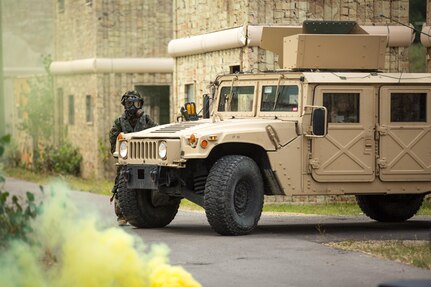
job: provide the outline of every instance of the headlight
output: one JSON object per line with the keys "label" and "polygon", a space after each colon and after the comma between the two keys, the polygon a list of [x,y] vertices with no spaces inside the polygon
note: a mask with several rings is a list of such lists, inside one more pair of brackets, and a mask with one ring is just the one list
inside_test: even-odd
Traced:
{"label": "headlight", "polygon": [[122,141],[120,144],[120,155],[124,160],[127,156],[128,150],[128,145],[127,141]]}
{"label": "headlight", "polygon": [[158,153],[160,158],[164,160],[165,158],[166,160],[167,154],[167,143],[165,141],[161,141],[159,144],[158,149]]}

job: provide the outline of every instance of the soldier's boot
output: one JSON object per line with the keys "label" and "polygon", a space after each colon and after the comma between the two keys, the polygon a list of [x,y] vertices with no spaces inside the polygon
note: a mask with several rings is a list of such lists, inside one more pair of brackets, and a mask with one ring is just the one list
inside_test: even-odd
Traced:
{"label": "soldier's boot", "polygon": [[127,221],[122,213],[120,208],[118,204],[116,199],[115,198],[114,205],[115,209],[115,213],[117,216],[117,222],[119,226],[123,226],[127,225]]}

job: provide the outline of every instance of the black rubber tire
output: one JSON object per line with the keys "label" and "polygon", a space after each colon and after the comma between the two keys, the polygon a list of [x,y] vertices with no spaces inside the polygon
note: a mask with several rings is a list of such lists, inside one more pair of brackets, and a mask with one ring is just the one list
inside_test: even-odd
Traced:
{"label": "black rubber tire", "polygon": [[170,198],[170,204],[168,205],[159,206],[155,207],[152,202],[152,190],[143,190],[127,189],[127,182],[125,176],[121,173],[119,180],[117,197],[118,195],[118,201],[121,211],[127,222],[136,227],[141,228],[159,228],[168,225],[175,217],[179,207],[180,199],[176,198]]}
{"label": "black rubber tire", "polygon": [[403,222],[415,215],[421,206],[424,198],[424,194],[403,194],[401,195],[357,195],[356,198],[358,204],[362,211],[369,217],[377,221],[384,222]]}
{"label": "black rubber tire", "polygon": [[263,180],[259,169],[255,162],[249,157],[238,155],[229,155],[221,158],[214,164],[209,173],[205,187],[204,204],[206,215],[209,223],[216,232],[222,235],[243,235],[249,233],[256,227],[261,215],[263,205],[264,195]]}

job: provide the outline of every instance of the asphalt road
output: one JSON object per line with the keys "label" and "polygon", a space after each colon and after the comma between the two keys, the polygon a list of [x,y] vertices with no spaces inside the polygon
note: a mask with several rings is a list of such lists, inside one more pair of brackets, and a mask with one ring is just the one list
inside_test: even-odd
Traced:
{"label": "asphalt road", "polygon": [[[264,214],[257,229],[251,235],[236,237],[224,237],[213,232],[208,224],[204,213],[181,211],[169,226],[161,229],[136,229],[131,226],[121,227],[126,231],[142,238],[147,244],[165,242],[171,249],[171,264],[181,265],[187,270],[204,286],[353,286],[376,286],[382,282],[403,279],[431,279],[431,272],[399,263],[376,258],[360,253],[343,251],[324,246],[324,242],[345,240],[388,239],[412,239],[429,240],[431,235],[431,217],[416,217],[402,224],[385,224],[372,221],[364,216],[356,217],[326,216],[272,215]],[[99,211],[109,225],[116,226],[112,207],[109,203],[108,197],[86,193],[74,192],[71,197],[80,206]],[[4,189],[14,193],[39,190],[37,185],[19,180],[8,178]]]}

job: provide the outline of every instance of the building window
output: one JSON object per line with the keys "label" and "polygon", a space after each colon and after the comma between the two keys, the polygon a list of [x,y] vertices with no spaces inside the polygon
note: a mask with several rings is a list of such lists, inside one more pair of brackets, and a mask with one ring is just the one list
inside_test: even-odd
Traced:
{"label": "building window", "polygon": [[327,108],[328,112],[328,123],[359,123],[359,93],[323,93],[323,105]]}
{"label": "building window", "polygon": [[93,123],[93,108],[92,97],[91,95],[87,95],[86,98],[86,119],[87,123]]}
{"label": "building window", "polygon": [[426,99],[427,93],[391,93],[391,122],[427,122],[426,115]]}
{"label": "building window", "polygon": [[231,74],[240,73],[240,65],[233,65],[229,67],[230,71]]}
{"label": "building window", "polygon": [[64,12],[65,6],[65,0],[58,0],[58,11],[60,12]]}
{"label": "building window", "polygon": [[69,95],[68,100],[68,121],[69,125],[74,125],[75,121],[75,112],[74,101],[74,97],[73,95]]}
{"label": "building window", "polygon": [[193,102],[195,101],[194,90],[194,84],[186,84],[185,87],[185,94],[186,96],[185,101],[188,102]]}

